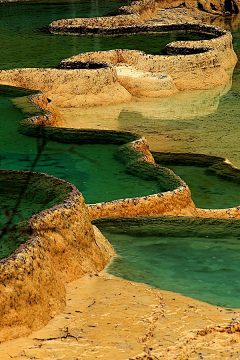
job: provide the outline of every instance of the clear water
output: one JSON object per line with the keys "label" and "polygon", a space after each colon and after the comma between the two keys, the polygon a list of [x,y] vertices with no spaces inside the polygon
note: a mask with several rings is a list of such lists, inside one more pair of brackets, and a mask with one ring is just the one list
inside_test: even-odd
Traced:
{"label": "clear water", "polygon": [[221,227],[221,234],[217,229],[219,224],[209,227],[204,224],[196,224],[194,229],[188,229],[188,224],[185,222],[175,225],[175,230],[173,219],[158,226],[158,219],[154,225],[140,225],[136,226],[122,225],[121,229],[110,226],[97,225],[114,247],[119,256],[111,264],[108,268],[108,272],[128,280],[140,282],[165,290],[173,291],[200,300],[205,301],[218,306],[240,308],[240,277],[239,258],[240,246],[239,229],[233,232],[227,224],[225,230]]}
{"label": "clear water", "polygon": [[233,207],[240,205],[240,184],[218,177],[208,172],[207,168],[202,167],[179,165],[170,165],[166,164],[164,165],[172,170],[184,180],[188,185],[191,191],[192,198],[195,204],[198,208],[215,209],[219,209]]}

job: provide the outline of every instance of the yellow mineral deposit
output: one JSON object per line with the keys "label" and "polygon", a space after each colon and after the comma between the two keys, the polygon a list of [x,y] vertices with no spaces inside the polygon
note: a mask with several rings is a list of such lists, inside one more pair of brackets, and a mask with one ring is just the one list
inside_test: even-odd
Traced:
{"label": "yellow mineral deposit", "polygon": [[[232,71],[237,61],[237,57],[233,49],[231,33],[203,24],[199,30],[218,35],[217,37],[209,40],[193,41],[179,41],[167,45],[167,50],[171,56],[145,54],[144,52],[136,50],[114,50],[84,53],[72,57],[61,62],[61,68],[48,69],[36,68],[29,68],[6,70],[0,70],[0,84],[15,86],[39,90],[57,106],[62,107],[84,107],[122,103],[130,101],[132,96],[141,97],[160,97],[169,96],[184,90],[208,89],[229,83],[231,79]],[[187,24],[187,29],[198,30],[198,24]],[[95,64],[93,68],[89,67],[90,64]],[[186,48],[189,53],[185,54]]]}
{"label": "yellow mineral deposit", "polygon": [[58,106],[67,107],[86,106],[103,105],[128,101],[131,99],[131,95],[117,80],[116,70],[111,66],[92,70],[84,69],[48,69],[26,68],[0,71],[0,84],[9,85],[27,88],[35,90],[39,90],[44,93],[44,95],[52,100],[54,105]]}
{"label": "yellow mineral deposit", "polygon": [[0,358],[4,360],[12,358],[19,360],[36,358],[46,360],[54,359],[73,360],[111,359],[122,360],[149,360],[162,359],[166,360],[231,359],[238,360],[240,351],[239,324],[239,309],[225,309],[207,304],[175,293],[154,289],[142,284],[130,282],[109,275],[104,273],[85,276],[68,284],[66,293],[67,303],[62,313],[54,318],[43,328],[26,337],[6,342],[0,345]]}

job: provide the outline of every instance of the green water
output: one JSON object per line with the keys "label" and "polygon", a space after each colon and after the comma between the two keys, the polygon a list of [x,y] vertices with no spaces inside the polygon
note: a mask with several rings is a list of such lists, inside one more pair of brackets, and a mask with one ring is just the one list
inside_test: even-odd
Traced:
{"label": "green water", "polygon": [[66,1],[46,1],[39,3],[23,2],[25,3],[0,4],[1,17],[0,26],[1,53],[0,62],[0,69],[7,69],[21,67],[54,67],[63,59],[83,52],[90,51],[108,50],[116,48],[137,49],[153,54],[160,53],[167,43],[177,40],[190,39],[194,40],[203,38],[203,35],[182,33],[160,34],[152,34],[128,36],[82,36],[54,35],[40,31],[41,28],[46,27],[53,21],[63,18],[86,17],[100,16],[117,9],[122,5],[126,5],[128,2],[120,1],[111,1],[107,0],[93,1],[82,0]]}
{"label": "green water", "polygon": [[179,165],[170,165],[166,164],[164,165],[172,170],[184,180],[188,185],[191,191],[192,198],[195,204],[198,208],[215,209],[234,207],[240,205],[240,184],[221,178],[209,173],[208,169],[204,167],[191,166]]}
{"label": "green water", "polygon": [[209,226],[207,221],[189,226],[187,219],[175,224],[174,217],[161,223],[159,219],[151,225],[138,224],[134,226],[129,222],[116,227],[113,223],[109,225],[97,225],[114,247],[119,256],[112,262],[107,271],[114,275],[133,281],[142,282],[161,289],[177,292],[199,300],[205,301],[218,306],[240,308],[240,279],[239,256],[240,247],[239,228],[232,230],[228,223],[222,226],[219,220]]}
{"label": "green water", "polygon": [[[0,85],[0,168],[8,170],[29,170],[46,173],[73,183],[82,193],[85,199],[86,203],[93,203],[131,197],[149,195],[161,191],[155,181],[147,181],[140,179],[125,172],[125,166],[113,158],[113,153],[117,146],[115,145],[102,145],[98,144],[94,145],[82,145],[76,146],[72,144],[59,144],[52,141],[44,142],[44,140],[29,137],[19,134],[17,130],[19,122],[24,117],[21,113],[9,100],[11,97],[11,89],[7,87],[8,91],[5,96],[2,93],[6,87]],[[33,169],[32,165],[37,157],[39,147],[43,149]],[[23,95],[22,89],[19,96]],[[14,91],[14,98],[16,95],[16,91]]]}

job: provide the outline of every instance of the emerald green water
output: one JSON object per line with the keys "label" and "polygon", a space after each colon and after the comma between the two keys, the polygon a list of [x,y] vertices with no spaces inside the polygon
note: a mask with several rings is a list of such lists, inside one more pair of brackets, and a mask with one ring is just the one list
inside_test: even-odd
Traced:
{"label": "emerald green water", "polygon": [[240,308],[240,279],[239,256],[240,247],[239,228],[232,229],[233,224],[227,222],[221,226],[221,221],[216,221],[209,225],[207,219],[199,223],[188,224],[188,219],[183,219],[176,221],[172,218],[161,221],[161,217],[152,224],[131,224],[131,220],[115,226],[114,222],[105,225],[96,224],[114,247],[119,256],[111,264],[108,268],[108,272],[128,280],[140,282],[165,290],[177,292],[199,300],[205,301],[218,306]]}
{"label": "emerald green water", "polygon": [[239,206],[240,202],[240,184],[215,176],[217,175],[210,174],[207,168],[203,167],[179,165],[168,165],[166,164],[164,165],[172,170],[184,180],[188,185],[191,191],[192,198],[195,204],[199,208],[214,209],[218,209]]}

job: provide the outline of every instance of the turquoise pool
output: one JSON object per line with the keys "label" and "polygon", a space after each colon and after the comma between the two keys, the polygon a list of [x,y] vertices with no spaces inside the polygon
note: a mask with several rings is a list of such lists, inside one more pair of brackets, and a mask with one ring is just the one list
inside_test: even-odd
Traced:
{"label": "turquoise pool", "polygon": [[240,308],[240,278],[239,257],[240,243],[239,220],[225,220],[196,219],[165,217],[154,217],[151,221],[146,220],[136,221],[130,219],[117,223],[111,221],[104,223],[97,223],[98,227],[109,240],[119,256],[115,258],[108,268],[109,273],[130,280],[148,284],[161,289],[177,292],[199,300],[205,301],[218,306]]}

